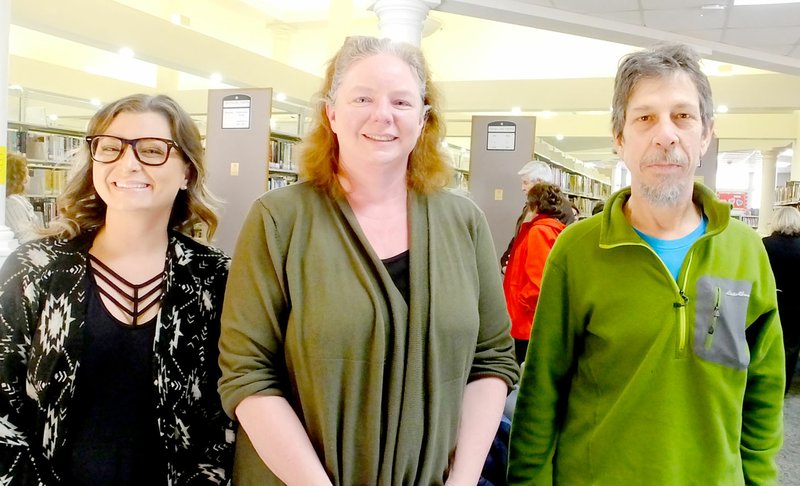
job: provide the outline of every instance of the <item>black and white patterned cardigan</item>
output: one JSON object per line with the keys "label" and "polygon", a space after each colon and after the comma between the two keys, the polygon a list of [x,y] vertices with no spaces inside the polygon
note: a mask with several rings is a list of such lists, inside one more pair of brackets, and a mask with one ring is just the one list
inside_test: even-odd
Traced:
{"label": "black and white patterned cardigan", "polygon": [[[94,238],[90,232],[70,240],[43,239],[22,245],[11,254],[0,271],[0,485],[40,485],[65,484],[58,467],[64,461],[66,436],[77,371],[79,367],[87,306],[87,254]],[[217,390],[219,321],[230,258],[217,250],[202,245],[179,233],[170,232],[164,300],[157,320],[154,347],[153,378],[156,389],[158,426],[163,446],[161,453],[167,462],[169,485],[229,484],[232,464],[234,435],[233,424],[223,412]]]}

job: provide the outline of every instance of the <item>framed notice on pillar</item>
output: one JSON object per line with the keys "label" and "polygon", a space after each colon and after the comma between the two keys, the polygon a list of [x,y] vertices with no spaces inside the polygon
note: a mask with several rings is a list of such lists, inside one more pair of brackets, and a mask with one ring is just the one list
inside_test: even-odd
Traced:
{"label": "framed notice on pillar", "polygon": [[251,107],[251,97],[244,94],[233,94],[224,97],[222,103],[222,129],[250,129]]}
{"label": "framed notice on pillar", "polygon": [[514,151],[516,144],[516,123],[509,121],[495,121],[488,123],[487,129],[487,144],[486,149],[489,151]]}

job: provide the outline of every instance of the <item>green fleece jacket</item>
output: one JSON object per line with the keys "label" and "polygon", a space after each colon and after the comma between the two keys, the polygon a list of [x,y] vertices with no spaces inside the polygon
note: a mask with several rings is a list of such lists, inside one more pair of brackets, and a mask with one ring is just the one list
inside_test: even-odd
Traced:
{"label": "green fleece jacket", "polygon": [[784,376],[781,330],[777,311],[775,283],[760,238],[752,229],[730,218],[728,205],[717,200],[710,190],[696,183],[693,197],[708,219],[707,233],[694,243],[684,260],[677,283],[659,257],[635,232],[622,211],[631,189],[612,194],[603,213],[567,228],[558,239],[547,263],[512,428],[509,473],[510,485],[774,485],[778,479],[775,458],[782,443],[782,415]]}
{"label": "green fleece jacket", "polygon": [[[484,377],[500,377],[511,387],[518,378],[497,262],[488,227],[482,212],[468,199],[445,192],[409,195],[410,307],[400,293],[384,265],[371,248],[346,200],[334,200],[303,183],[265,193],[254,205],[243,226],[232,263],[222,320],[220,392],[224,408],[232,417],[239,402],[250,395],[281,395],[293,406],[334,485],[442,485],[455,447],[464,389],[468,381]],[[235,484],[281,484],[260,460],[241,428],[237,439],[234,479]]]}

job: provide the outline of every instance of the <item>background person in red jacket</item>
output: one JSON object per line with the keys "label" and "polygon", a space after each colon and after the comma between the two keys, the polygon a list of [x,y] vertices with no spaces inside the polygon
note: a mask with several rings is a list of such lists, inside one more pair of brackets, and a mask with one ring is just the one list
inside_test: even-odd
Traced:
{"label": "background person in red jacket", "polygon": [[559,233],[569,224],[574,221],[575,217],[568,202],[565,205],[566,197],[559,187],[551,183],[540,182],[533,185],[528,191],[527,206],[534,218],[522,224],[512,245],[504,279],[504,290],[508,309],[512,323],[511,333],[515,343],[515,353],[519,364],[525,359],[534,313],[538,299],[545,262]]}

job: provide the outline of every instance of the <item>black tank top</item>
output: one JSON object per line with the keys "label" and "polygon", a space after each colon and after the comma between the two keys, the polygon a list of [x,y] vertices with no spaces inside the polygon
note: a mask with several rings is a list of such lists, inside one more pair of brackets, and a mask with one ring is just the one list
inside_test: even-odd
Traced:
{"label": "black tank top", "polygon": [[156,405],[153,365],[153,347],[157,317],[141,325],[131,326],[118,320],[109,313],[102,302],[95,283],[90,278],[89,301],[86,325],[84,329],[84,348],[76,379],[76,392],[69,414],[67,480],[64,484],[102,486],[166,485],[167,481],[165,453],[157,428]]}

